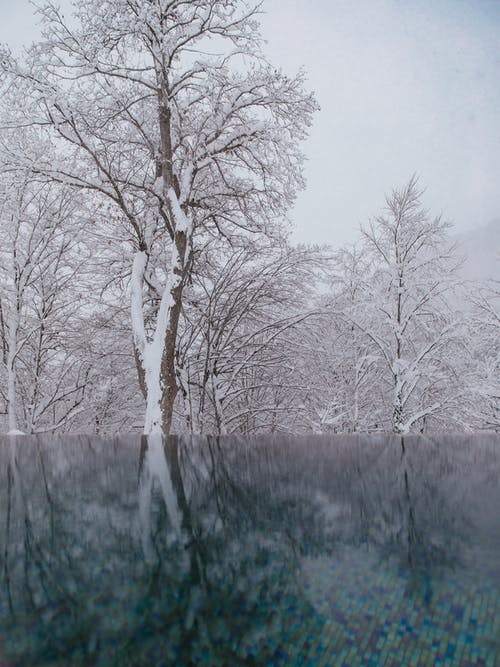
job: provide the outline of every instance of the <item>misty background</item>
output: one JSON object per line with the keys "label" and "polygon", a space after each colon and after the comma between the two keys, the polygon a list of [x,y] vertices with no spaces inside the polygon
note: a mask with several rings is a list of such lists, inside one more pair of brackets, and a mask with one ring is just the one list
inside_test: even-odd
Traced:
{"label": "misty background", "polygon": [[[330,244],[336,247],[357,240],[359,225],[380,211],[384,204],[384,194],[404,183],[415,172],[426,189],[423,201],[428,208],[453,223],[470,259],[466,270],[468,277],[481,278],[498,275],[497,259],[500,248],[500,88],[497,81],[500,62],[500,4],[495,0],[419,0],[411,4],[397,0],[315,0],[305,3],[294,0],[268,0],[263,4],[261,19],[266,55],[289,74],[302,67],[321,107],[305,144],[307,185],[289,216],[295,226],[291,237],[298,242]],[[33,6],[28,0],[0,0],[0,41],[17,51],[40,35]],[[70,14],[71,3],[67,0],[57,3]]]}

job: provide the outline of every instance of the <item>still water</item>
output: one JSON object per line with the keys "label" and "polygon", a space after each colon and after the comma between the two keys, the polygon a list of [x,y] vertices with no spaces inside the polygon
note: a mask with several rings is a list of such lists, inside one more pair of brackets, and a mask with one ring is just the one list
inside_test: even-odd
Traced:
{"label": "still water", "polygon": [[500,663],[500,437],[492,436],[423,438],[415,437],[330,437],[255,439],[220,438],[190,439],[123,438],[107,439],[74,436],[63,438],[6,438],[0,441],[0,664],[17,666],[148,667],[195,665],[303,665],[332,667],[445,665],[498,667]]}

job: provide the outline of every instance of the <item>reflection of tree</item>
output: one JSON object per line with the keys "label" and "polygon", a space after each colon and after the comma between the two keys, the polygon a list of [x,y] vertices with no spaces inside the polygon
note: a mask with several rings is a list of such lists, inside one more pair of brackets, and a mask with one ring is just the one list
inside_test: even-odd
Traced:
{"label": "reflection of tree", "polygon": [[[92,664],[100,650],[96,622],[99,604],[106,595],[107,587],[113,585],[113,577],[108,578],[109,565],[117,560],[111,548],[107,553],[108,567],[95,556],[105,552],[110,542],[101,543],[103,523],[89,510],[92,495],[99,483],[95,467],[82,465],[92,444],[87,438],[73,443],[71,458],[60,448],[61,442],[30,439],[16,445],[10,464],[0,468],[13,483],[7,485],[7,497],[1,497],[0,517],[8,516],[8,529],[0,539],[6,537],[2,549],[3,571],[8,571],[10,595],[8,608],[0,602],[0,637],[4,637],[5,651],[18,665],[51,664]],[[80,470],[74,467],[75,462],[80,465]]]}
{"label": "reflection of tree", "polygon": [[460,564],[471,533],[470,519],[467,514],[467,504],[463,498],[454,498],[444,480],[452,474],[453,468],[448,451],[440,449],[424,438],[412,436],[394,437],[386,440],[361,437],[353,448],[348,477],[340,484],[333,483],[340,491],[340,500],[351,508],[338,523],[342,526],[342,542],[355,545],[363,544],[377,548],[385,559],[397,557],[403,572],[408,578],[407,593],[430,603],[432,596],[432,580],[445,568],[452,568]]}
{"label": "reflection of tree", "polygon": [[[454,477],[457,466],[444,446],[440,452],[441,443],[435,443],[425,438],[413,437],[401,438],[401,472],[404,482],[404,499],[407,516],[406,522],[407,542],[406,560],[409,574],[408,594],[421,596],[427,605],[431,602],[433,594],[433,580],[437,580],[444,570],[453,570],[463,564],[466,548],[473,530],[468,504],[463,492],[457,497],[452,495],[446,481]],[[457,475],[455,490],[465,489],[463,482]]]}
{"label": "reflection of tree", "polygon": [[426,604],[430,603],[432,596],[431,574],[430,570],[431,564],[439,563],[435,553],[433,558],[428,557],[432,555],[428,552],[431,545],[430,541],[426,544],[425,534],[419,528],[415,513],[415,507],[410,486],[408,467],[406,463],[406,458],[405,437],[401,436],[402,459],[404,486],[404,495],[407,511],[407,554],[406,558],[408,567],[410,574],[408,589],[408,594],[418,594],[420,591]]}
{"label": "reflection of tree", "polygon": [[[19,665],[102,664],[116,665],[189,664],[194,655],[205,655],[211,664],[247,664],[250,655],[258,662],[268,658],[283,644],[287,617],[310,617],[313,611],[297,585],[298,559],[293,552],[308,531],[317,540],[320,532],[313,507],[282,474],[283,485],[273,499],[272,467],[277,465],[279,452],[259,461],[265,449],[249,447],[245,460],[230,452],[234,443],[145,439],[141,442],[139,487],[127,449],[138,453],[137,445],[105,448],[96,440],[80,439],[63,448],[41,443],[37,451],[34,440],[16,452],[16,468],[3,466],[0,516],[7,522],[1,545],[2,586],[11,592],[0,605],[0,638],[4,639],[5,653]],[[254,475],[265,466],[269,469],[259,484]],[[309,529],[299,525],[308,514]]]}
{"label": "reflection of tree", "polygon": [[[384,560],[389,574],[396,555],[400,564],[407,595],[431,605],[433,585],[441,568],[458,564],[468,541],[475,539],[466,484],[458,478],[467,461],[453,459],[454,448],[411,437],[369,438],[353,436],[343,439],[318,438],[313,440],[209,438],[144,438],[121,442],[83,438],[72,441],[34,441],[0,449],[0,570],[4,595],[0,597],[0,641],[17,665],[132,666],[168,664],[265,664],[303,642],[308,633],[320,637],[325,615],[303,582],[318,563],[347,573],[363,562],[364,547],[369,546],[371,570]],[[330,594],[340,611],[342,579],[337,579]],[[471,472],[486,469],[489,453],[471,464]],[[293,638],[287,627],[295,625],[301,633]],[[327,580],[319,578],[320,593]]]}
{"label": "reflection of tree", "polygon": [[[203,655],[208,664],[216,664],[219,659],[230,665],[246,664],[253,651],[260,661],[271,657],[278,648],[285,629],[282,625],[291,613],[310,615],[312,610],[308,602],[297,594],[298,559],[294,557],[290,532],[294,528],[283,521],[285,507],[270,501],[265,479],[250,474],[248,452],[243,466],[237,466],[243,461],[233,458],[231,451],[220,438],[181,441],[171,436],[164,444],[164,455],[176,500],[176,509],[181,515],[180,553],[173,571],[168,566],[170,555],[161,549],[166,544],[158,533],[156,545],[159,569],[177,593],[177,606],[172,617],[165,617],[165,600],[154,596],[157,607],[153,608],[148,594],[148,612],[144,619],[145,627],[151,627],[152,617],[161,618],[160,626],[174,628],[162,650],[179,664],[188,664],[194,655]],[[146,465],[150,443],[143,441],[142,465]],[[155,589],[161,591],[160,580],[155,580]],[[227,438],[226,443],[234,447],[235,440]],[[273,527],[276,534],[270,537],[269,532]],[[245,447],[238,447],[238,455]]]}

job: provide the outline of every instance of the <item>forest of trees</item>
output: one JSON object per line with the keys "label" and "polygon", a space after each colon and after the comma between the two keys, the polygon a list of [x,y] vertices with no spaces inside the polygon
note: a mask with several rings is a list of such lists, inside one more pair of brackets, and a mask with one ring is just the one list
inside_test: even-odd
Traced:
{"label": "forest of trees", "polygon": [[357,244],[343,248],[293,246],[285,217],[304,184],[301,146],[319,105],[305,87],[303,73],[291,78],[265,60],[261,48],[256,9],[236,0],[83,0],[69,22],[52,4],[42,9],[44,37],[18,60],[6,49],[0,50],[0,431],[117,433],[129,431],[231,434],[330,432],[415,432],[500,430],[500,282],[474,284],[461,278],[462,251],[451,240],[449,224],[425,210],[418,178],[404,175],[377,214],[361,228]]}

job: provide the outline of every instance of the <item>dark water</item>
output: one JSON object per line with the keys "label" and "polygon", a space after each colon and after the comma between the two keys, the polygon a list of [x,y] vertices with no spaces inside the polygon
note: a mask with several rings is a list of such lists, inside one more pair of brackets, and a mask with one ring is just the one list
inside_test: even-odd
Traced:
{"label": "dark water", "polygon": [[422,438],[370,437],[251,440],[229,438],[190,440],[103,439],[79,437],[41,439],[15,438],[0,440],[0,660],[9,665],[107,666],[266,665],[371,666],[500,665],[500,437],[446,437],[431,440]]}

